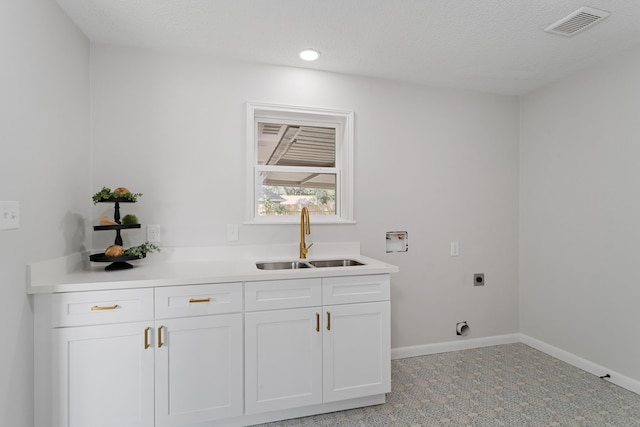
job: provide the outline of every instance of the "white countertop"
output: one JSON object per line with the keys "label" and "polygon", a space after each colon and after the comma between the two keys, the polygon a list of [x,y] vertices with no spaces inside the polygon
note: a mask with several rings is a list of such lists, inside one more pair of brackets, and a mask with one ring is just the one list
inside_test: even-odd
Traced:
{"label": "white countertop", "polygon": [[284,261],[298,261],[298,245],[262,245],[196,248],[163,248],[160,253],[149,254],[147,258],[130,262],[135,268],[125,270],[105,271],[106,263],[90,263],[88,253],[77,254],[32,264],[28,268],[27,294],[35,294],[149,287],[287,279],[375,274],[386,274],[398,272],[398,267],[361,255],[358,243],[315,243],[306,261],[333,259],[352,259],[365,264],[360,266],[340,267],[308,268],[288,270],[261,270],[256,267],[256,262]]}

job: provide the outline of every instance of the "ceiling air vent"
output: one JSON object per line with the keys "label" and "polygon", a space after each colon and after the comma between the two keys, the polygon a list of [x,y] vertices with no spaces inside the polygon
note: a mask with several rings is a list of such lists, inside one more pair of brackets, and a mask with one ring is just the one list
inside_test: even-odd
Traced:
{"label": "ceiling air vent", "polygon": [[545,28],[545,31],[556,34],[566,36],[572,36],[601,21],[609,16],[609,12],[604,11],[588,7],[582,7],[569,15]]}

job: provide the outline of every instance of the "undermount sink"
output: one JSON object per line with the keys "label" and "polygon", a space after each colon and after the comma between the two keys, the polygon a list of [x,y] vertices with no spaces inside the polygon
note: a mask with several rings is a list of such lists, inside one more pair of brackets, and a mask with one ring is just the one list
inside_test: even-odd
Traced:
{"label": "undermount sink", "polygon": [[358,261],[350,259],[340,259],[338,260],[324,260],[310,261],[309,263],[318,268],[325,267],[339,267],[356,266],[365,265]]}
{"label": "undermount sink", "polygon": [[289,262],[268,262],[256,263],[257,269],[268,270],[275,270],[292,269],[307,268],[311,268],[311,266],[305,262],[295,261]]}
{"label": "undermount sink", "polygon": [[335,260],[319,260],[306,262],[300,261],[290,261],[268,262],[262,262],[256,263],[256,268],[263,270],[282,270],[306,268],[310,268],[315,267],[319,268],[328,267],[338,267],[359,266],[364,264],[358,261],[350,259],[337,259]]}

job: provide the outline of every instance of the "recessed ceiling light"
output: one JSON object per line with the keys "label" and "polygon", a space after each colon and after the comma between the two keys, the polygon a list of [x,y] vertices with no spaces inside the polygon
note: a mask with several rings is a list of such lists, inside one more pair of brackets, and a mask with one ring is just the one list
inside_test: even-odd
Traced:
{"label": "recessed ceiling light", "polygon": [[318,59],[320,55],[320,52],[316,50],[310,49],[306,49],[302,51],[301,51],[299,55],[301,59],[302,59],[306,61],[314,61]]}

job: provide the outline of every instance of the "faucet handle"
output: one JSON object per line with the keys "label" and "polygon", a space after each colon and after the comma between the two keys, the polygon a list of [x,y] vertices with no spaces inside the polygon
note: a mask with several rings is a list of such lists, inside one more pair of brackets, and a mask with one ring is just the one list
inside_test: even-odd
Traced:
{"label": "faucet handle", "polygon": [[305,259],[309,249],[313,244],[312,242],[309,246],[303,246],[303,245],[301,242],[300,249],[300,257],[301,259]]}

